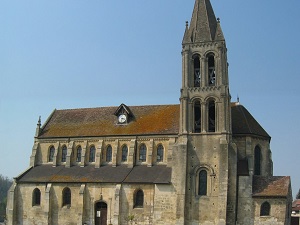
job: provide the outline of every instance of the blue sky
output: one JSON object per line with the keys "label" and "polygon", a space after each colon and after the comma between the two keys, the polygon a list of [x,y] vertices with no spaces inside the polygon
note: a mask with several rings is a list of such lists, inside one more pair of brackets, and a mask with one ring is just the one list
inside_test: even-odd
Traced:
{"label": "blue sky", "polygon": [[[190,20],[195,0],[117,0],[113,1],[95,0],[84,1],[80,0],[28,0],[24,1],[10,0],[2,0],[0,10],[0,144],[0,174],[13,178],[28,167],[37,122],[39,115],[45,121],[53,109],[111,106],[117,106],[123,103],[130,105],[169,104],[179,103],[181,80],[181,43],[185,27],[185,21]],[[297,167],[300,151],[297,141],[300,134],[299,78],[300,52],[299,36],[300,0],[283,1],[279,0],[265,1],[257,0],[247,1],[225,0],[211,0],[216,16],[220,18],[228,49],[229,72],[232,101],[239,95],[241,104],[245,106],[272,137],[271,146],[274,164],[274,175],[291,175],[294,197],[300,186],[300,179]]]}

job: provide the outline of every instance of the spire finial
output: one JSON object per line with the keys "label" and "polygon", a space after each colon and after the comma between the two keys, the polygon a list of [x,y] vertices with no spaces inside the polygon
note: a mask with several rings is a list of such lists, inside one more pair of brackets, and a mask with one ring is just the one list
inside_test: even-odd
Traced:
{"label": "spire finial", "polygon": [[237,96],[237,101],[238,105],[240,103],[240,99],[238,94]]}
{"label": "spire finial", "polygon": [[40,128],[41,124],[41,116],[39,116],[37,127],[38,125]]}

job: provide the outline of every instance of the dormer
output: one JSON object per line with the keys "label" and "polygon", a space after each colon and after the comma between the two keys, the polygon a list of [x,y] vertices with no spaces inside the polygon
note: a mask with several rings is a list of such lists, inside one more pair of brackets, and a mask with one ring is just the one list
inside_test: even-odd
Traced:
{"label": "dormer", "polygon": [[118,116],[117,117],[117,124],[124,125],[124,124],[128,124],[133,117],[133,115],[130,109],[129,108],[129,107],[122,103],[115,112],[114,115]]}

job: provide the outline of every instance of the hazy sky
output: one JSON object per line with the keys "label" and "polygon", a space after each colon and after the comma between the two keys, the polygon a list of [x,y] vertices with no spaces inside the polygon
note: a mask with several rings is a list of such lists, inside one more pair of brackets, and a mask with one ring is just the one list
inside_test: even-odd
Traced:
{"label": "hazy sky", "polygon": [[[10,0],[0,0],[0,154],[0,174],[10,177],[15,177],[25,170],[29,165],[36,125],[40,115],[43,123],[54,109],[112,106],[117,106],[123,103],[130,105],[167,104],[179,103],[181,80],[181,44],[186,20],[190,21],[195,0],[88,0],[28,0],[24,1]],[[233,102],[239,94],[241,104],[245,106],[272,137],[271,146],[274,164],[274,175],[291,175],[294,197],[300,186],[300,178],[297,166],[300,158],[300,148],[298,144],[300,133],[300,121],[299,86],[300,46],[299,42],[300,0],[254,0],[250,1],[232,0],[211,0],[216,16],[220,18],[228,49],[230,88]]]}

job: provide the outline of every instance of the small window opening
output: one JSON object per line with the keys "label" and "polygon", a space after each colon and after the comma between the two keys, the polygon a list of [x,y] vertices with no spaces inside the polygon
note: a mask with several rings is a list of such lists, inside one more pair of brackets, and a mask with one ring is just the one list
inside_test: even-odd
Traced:
{"label": "small window opening", "polygon": [[82,149],[80,145],[77,149],[76,160],[76,162],[81,162],[81,159]]}
{"label": "small window opening", "polygon": [[63,193],[63,206],[70,205],[71,205],[71,192],[70,188],[66,188],[64,189],[62,195]]}
{"label": "small window opening", "polygon": [[66,162],[67,152],[67,147],[64,145],[62,149],[62,156],[61,160],[62,162]]}
{"label": "small window opening", "polygon": [[157,162],[163,162],[164,156],[164,149],[163,145],[159,144],[161,145],[158,145],[157,150]]}
{"label": "small window opening", "polygon": [[135,198],[134,207],[137,208],[143,208],[144,196],[144,194],[142,190],[138,190],[136,193]]}
{"label": "small window opening", "polygon": [[269,203],[268,202],[264,202],[261,206],[260,212],[260,216],[270,216],[270,211],[271,207]]}
{"label": "small window opening", "polygon": [[216,118],[215,107],[215,103],[214,101],[210,101],[209,104],[209,108],[208,106],[209,112],[209,122],[208,120],[209,124],[208,122],[209,127],[208,131],[211,132],[215,132],[215,123],[216,119],[214,118]]}
{"label": "small window opening", "polygon": [[208,58],[208,73],[209,77],[208,78],[209,84],[210,86],[214,86],[216,83],[216,79],[215,66],[215,62],[213,54],[212,56],[211,54]]}
{"label": "small window opening", "polygon": [[145,145],[146,144],[142,144],[140,147],[139,152],[139,161],[144,162],[146,162],[146,157],[147,149]]}
{"label": "small window opening", "polygon": [[200,61],[199,56],[196,56],[194,59],[194,87],[200,87],[201,81],[200,65]]}
{"label": "small window opening", "polygon": [[95,146],[91,146],[90,148],[89,161],[90,162],[95,162]]}
{"label": "small window opening", "polygon": [[106,150],[106,162],[111,162],[112,160],[112,149],[111,145],[109,145]]}
{"label": "small window opening", "polygon": [[201,131],[201,105],[199,101],[196,101],[194,105],[194,132],[196,133],[200,133]]}
{"label": "small window opening", "polygon": [[199,173],[199,182],[198,191],[198,195],[202,196],[207,195],[207,171],[205,170],[201,170]]}
{"label": "small window opening", "polygon": [[33,192],[32,206],[39,206],[41,202],[41,193],[39,189],[37,188],[35,188]]}
{"label": "small window opening", "polygon": [[126,162],[127,160],[128,153],[128,149],[127,145],[124,145],[122,148],[122,162]]}
{"label": "small window opening", "polygon": [[257,146],[255,147],[254,160],[254,175],[261,175],[261,150],[259,146]]}
{"label": "small window opening", "polygon": [[49,152],[49,156],[48,160],[49,162],[53,162],[53,161],[55,150],[54,146],[51,146]]}

